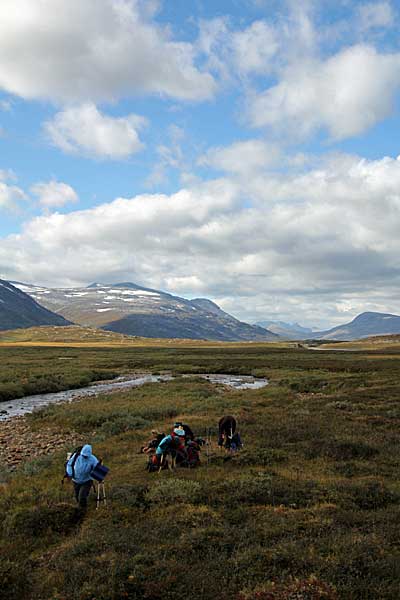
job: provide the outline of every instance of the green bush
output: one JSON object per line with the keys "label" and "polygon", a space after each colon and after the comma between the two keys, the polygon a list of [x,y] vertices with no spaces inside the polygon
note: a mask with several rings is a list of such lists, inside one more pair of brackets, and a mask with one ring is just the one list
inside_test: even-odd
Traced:
{"label": "green bush", "polygon": [[328,386],[328,381],[324,378],[308,377],[310,378],[303,378],[289,384],[290,389],[295,392],[300,393],[320,392],[321,391]]}
{"label": "green bush", "polygon": [[20,467],[20,472],[25,476],[30,476],[35,475],[39,473],[54,463],[54,457],[50,455],[45,455],[33,459],[27,462],[23,463],[21,469]]}
{"label": "green bush", "polygon": [[330,496],[330,500],[346,508],[356,507],[362,510],[375,510],[386,507],[391,504],[399,503],[400,497],[396,494],[388,489],[381,481],[371,478],[366,478],[353,482],[343,482],[337,483],[335,487],[331,490]]}
{"label": "green bush", "polygon": [[102,424],[98,432],[97,439],[99,436],[110,436],[117,435],[124,432],[131,430],[140,429],[151,426],[151,422],[141,417],[137,417],[133,415],[129,415],[125,417],[117,417],[117,418],[108,420]]}
{"label": "green bush", "polygon": [[0,561],[0,583],[1,581],[0,597],[6,599],[28,598],[31,587],[30,575],[32,567],[32,563],[20,554],[17,560],[4,555]]}
{"label": "green bush", "polygon": [[239,503],[273,505],[277,506],[281,505],[296,508],[309,506],[318,502],[323,498],[323,494],[316,483],[312,481],[300,481],[262,473],[251,477],[247,476],[239,478],[235,480],[226,481],[217,486],[216,492],[216,501],[232,505]]}
{"label": "green bush", "polygon": [[112,488],[109,494],[111,500],[116,501],[124,506],[139,508],[146,510],[149,508],[151,503],[148,495],[149,487],[139,484],[131,484],[125,483],[113,488]]}
{"label": "green bush", "polygon": [[45,505],[34,507],[19,507],[10,512],[7,516],[5,522],[5,529],[9,535],[39,536],[48,531],[63,534],[68,534],[80,521],[82,517],[82,513],[77,507],[64,503],[60,503],[51,506]]}
{"label": "green bush", "polygon": [[240,465],[260,465],[267,466],[278,463],[283,463],[288,461],[288,453],[283,450],[270,448],[272,449],[260,449],[257,451],[250,451],[246,449],[235,456],[235,462]]}
{"label": "green bush", "polygon": [[306,453],[309,458],[315,458],[320,456],[337,460],[360,459],[368,459],[378,454],[379,450],[362,441],[342,440],[329,440],[321,438],[323,439],[312,441],[309,447],[307,448]]}
{"label": "green bush", "polygon": [[24,396],[24,390],[22,385],[15,383],[0,384],[0,402],[5,402],[15,398],[19,398]]}
{"label": "green bush", "polygon": [[8,467],[4,465],[0,465],[0,484],[8,483],[9,482],[11,478],[12,472]]}
{"label": "green bush", "polygon": [[235,600],[337,600],[338,596],[334,588],[326,582],[320,580],[314,576],[304,579],[293,579],[286,583],[273,581],[262,589],[248,593],[240,593]]}
{"label": "green bush", "polygon": [[175,479],[169,479],[156,482],[149,491],[146,496],[151,502],[168,505],[175,503],[190,503],[194,504],[199,502],[202,496],[202,489],[200,483],[195,481]]}

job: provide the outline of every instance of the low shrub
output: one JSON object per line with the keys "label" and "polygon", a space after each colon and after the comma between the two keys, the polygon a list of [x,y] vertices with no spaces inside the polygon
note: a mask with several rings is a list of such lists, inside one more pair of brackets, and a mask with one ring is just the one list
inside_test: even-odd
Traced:
{"label": "low shrub", "polygon": [[381,481],[371,478],[367,478],[354,482],[340,482],[330,491],[330,501],[334,502],[340,506],[347,508],[357,507],[362,510],[376,510],[399,502],[400,498],[398,495],[388,489]]}
{"label": "low shrub", "polygon": [[241,452],[235,456],[235,463],[242,465],[258,465],[267,466],[278,463],[283,463],[288,461],[288,455],[286,451],[278,449],[274,449],[261,449],[257,451],[252,451],[246,450]]}
{"label": "low shrub", "polygon": [[45,532],[49,531],[61,534],[68,534],[80,521],[82,517],[82,513],[77,507],[64,503],[60,503],[51,506],[45,505],[34,507],[19,507],[10,512],[6,518],[4,526],[9,535],[18,535],[39,536]]}
{"label": "low shrub", "polygon": [[12,473],[10,469],[6,466],[4,465],[0,465],[0,484],[8,483],[10,481]]}
{"label": "low shrub", "polygon": [[335,472],[340,475],[348,478],[352,478],[358,476],[365,476],[371,474],[371,467],[366,463],[358,464],[352,461],[347,461],[345,462],[339,462],[335,463],[333,467]]}
{"label": "low shrub", "polygon": [[200,501],[202,494],[201,484],[195,481],[175,479],[170,479],[168,480],[158,481],[149,491],[146,495],[146,498],[152,502],[160,504],[183,503],[190,503],[194,504]]}
{"label": "low shrub", "polygon": [[140,429],[151,426],[151,422],[141,417],[137,417],[133,415],[129,415],[125,417],[118,417],[114,419],[110,419],[103,423],[98,432],[97,439],[100,437],[117,435],[124,432],[137,429]]}
{"label": "low shrub", "polygon": [[178,416],[179,412],[176,407],[170,406],[155,406],[151,407],[141,407],[135,409],[135,415],[149,421],[156,421],[166,419],[171,419]]}
{"label": "low shrub", "polygon": [[18,598],[27,598],[31,587],[31,583],[29,575],[32,568],[30,561],[20,555],[18,561],[7,556],[3,556],[0,562],[0,580],[1,584],[0,597],[5,599]]}
{"label": "low shrub", "polygon": [[54,463],[54,457],[51,455],[44,455],[33,459],[28,462],[24,462],[19,470],[24,476],[29,476],[36,475],[49,466]]}
{"label": "low shrub", "polygon": [[328,385],[328,381],[324,378],[308,377],[310,378],[304,378],[290,383],[289,386],[292,391],[299,393],[304,393],[319,392],[325,389]]}
{"label": "low shrub", "polygon": [[277,582],[273,581],[263,589],[248,593],[240,593],[235,600],[336,600],[338,597],[334,588],[330,585],[314,576],[304,579],[293,579],[286,583]]}
{"label": "low shrub", "polygon": [[306,507],[314,504],[320,501],[324,495],[315,482],[311,481],[299,481],[265,473],[261,473],[252,477],[248,476],[224,482],[217,487],[216,494],[216,502],[223,502],[228,505],[232,505],[238,503],[271,505],[281,505],[295,508]]}
{"label": "low shrub", "polygon": [[5,402],[17,398],[24,396],[24,391],[23,386],[16,383],[6,383],[0,385],[0,402]]}
{"label": "low shrub", "polygon": [[379,450],[361,441],[343,440],[335,440],[319,439],[317,440],[313,440],[306,450],[306,454],[308,458],[316,458],[320,456],[337,460],[362,459],[368,459],[378,454]]}
{"label": "low shrub", "polygon": [[148,497],[149,488],[146,486],[138,484],[131,484],[125,483],[111,489],[109,495],[112,501],[116,501],[120,503],[124,506],[139,508],[146,510],[150,507],[151,503]]}

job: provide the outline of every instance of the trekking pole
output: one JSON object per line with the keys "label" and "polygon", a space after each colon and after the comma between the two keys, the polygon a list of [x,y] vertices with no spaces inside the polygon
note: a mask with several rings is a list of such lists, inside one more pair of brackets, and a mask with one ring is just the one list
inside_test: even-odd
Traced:
{"label": "trekking pole", "polygon": [[96,510],[98,510],[101,501],[102,502],[103,502],[106,507],[107,504],[105,488],[105,484],[103,480],[103,482],[99,482],[97,488],[97,493]]}

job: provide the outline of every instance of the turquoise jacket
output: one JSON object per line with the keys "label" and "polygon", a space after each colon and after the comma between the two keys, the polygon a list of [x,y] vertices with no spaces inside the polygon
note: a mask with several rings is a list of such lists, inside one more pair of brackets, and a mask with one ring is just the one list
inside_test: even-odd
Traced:
{"label": "turquoise jacket", "polygon": [[156,450],[156,455],[159,456],[163,454],[173,443],[173,439],[171,435],[166,435],[161,441],[159,445]]}

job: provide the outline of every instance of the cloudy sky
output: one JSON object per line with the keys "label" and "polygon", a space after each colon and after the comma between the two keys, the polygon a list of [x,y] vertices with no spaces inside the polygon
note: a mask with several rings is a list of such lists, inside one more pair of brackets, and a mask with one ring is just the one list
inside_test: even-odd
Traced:
{"label": "cloudy sky", "polygon": [[242,320],[280,319],[323,328],[346,322],[366,309],[400,314],[400,143],[400,67],[399,12],[395,1],[317,0],[118,0],[0,0],[0,278],[53,286],[79,286],[97,282],[131,281],[187,297],[208,297]]}

